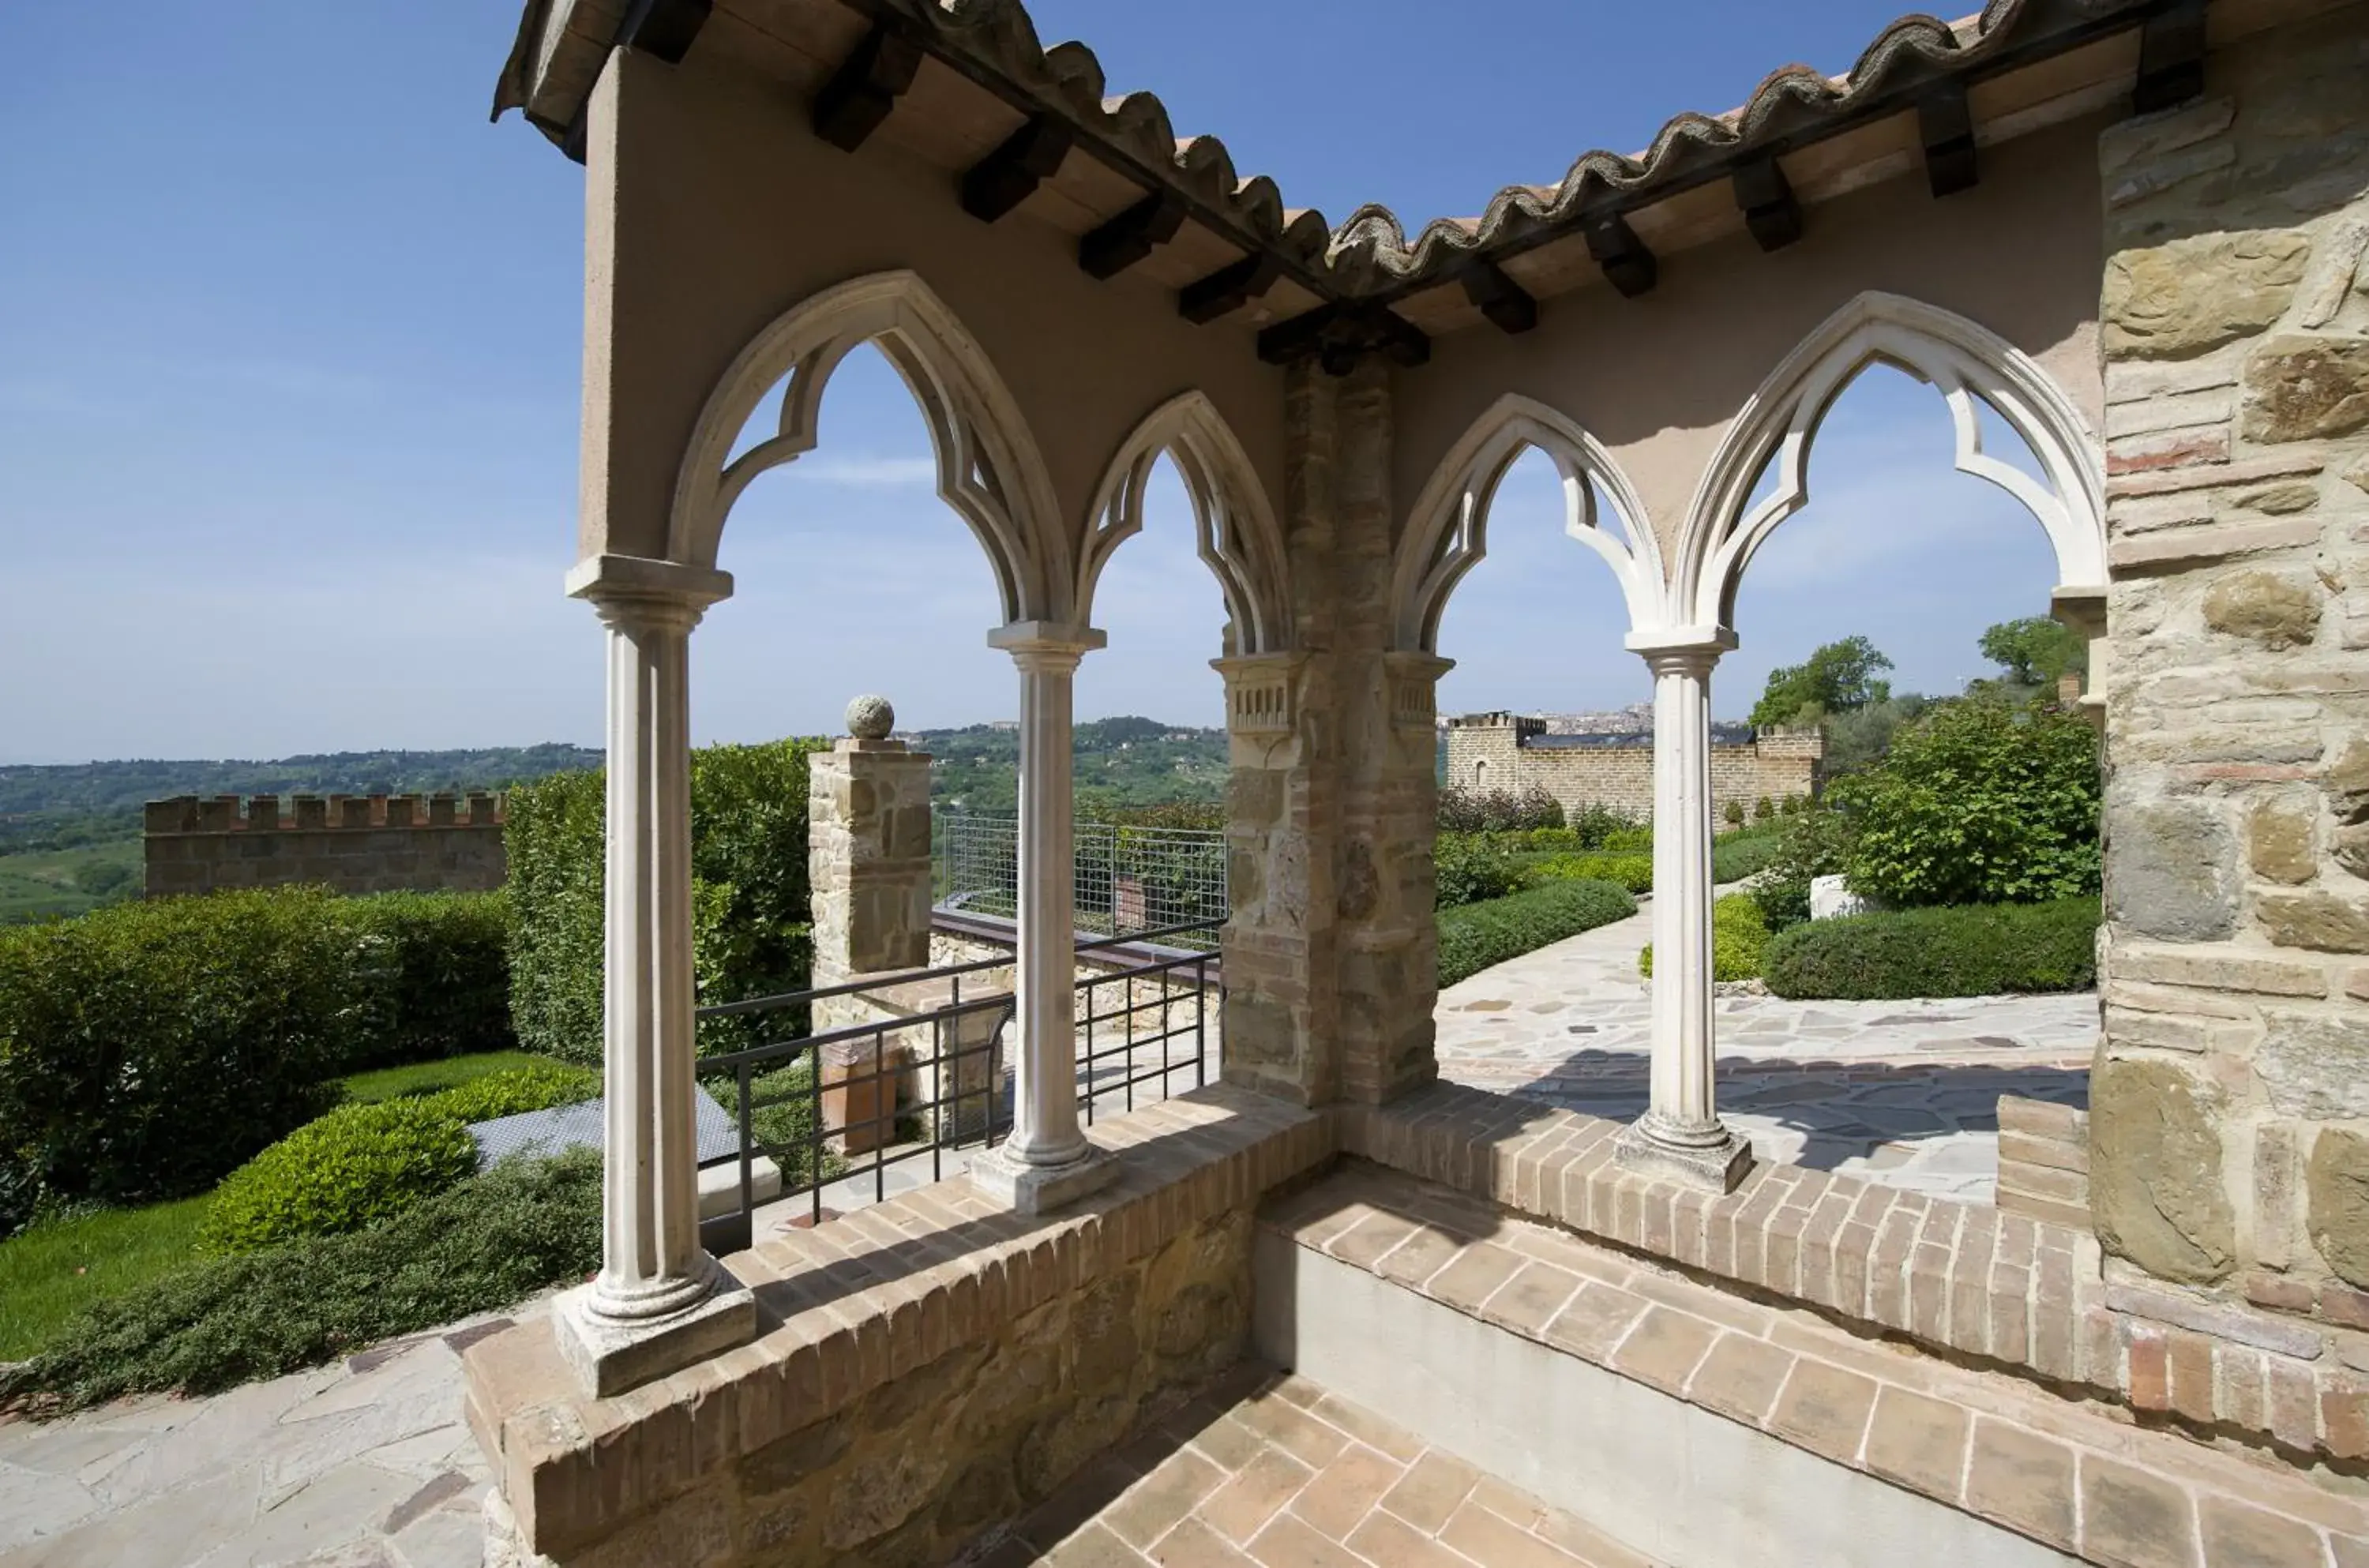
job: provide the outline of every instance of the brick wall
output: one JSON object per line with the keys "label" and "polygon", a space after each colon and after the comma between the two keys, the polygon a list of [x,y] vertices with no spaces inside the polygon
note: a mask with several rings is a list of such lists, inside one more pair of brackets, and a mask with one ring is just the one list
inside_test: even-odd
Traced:
{"label": "brick wall", "polygon": [[2203,100],[2115,127],[2101,138],[2107,261],[2102,301],[2109,514],[2104,1036],[2091,1086],[2090,1197],[2099,1236],[2111,1256],[2158,1278],[2336,1322],[2369,1320],[2369,141],[2361,136],[2361,83],[2369,77],[2369,11],[2355,6],[2212,56]]}
{"label": "brick wall", "polygon": [[[1542,747],[1530,742],[1537,725],[1508,714],[1452,721],[1448,736],[1447,782],[1454,786],[1519,792],[1536,784],[1556,798],[1569,814],[1590,805],[1606,806],[1640,820],[1650,819],[1653,805],[1653,752],[1649,737],[1635,738],[1638,743],[1581,747]],[[1711,757],[1714,807],[1721,811],[1734,801],[1749,815],[1762,797],[1774,802],[1815,792],[1824,738],[1814,729],[1762,731],[1749,743],[1713,743]]]}
{"label": "brick wall", "polygon": [[145,897],[157,897],[297,884],[324,885],[344,895],[397,891],[488,891],[504,886],[506,872],[501,801],[492,794],[472,793],[464,803],[455,795],[293,796],[285,814],[277,795],[181,797],[147,804],[144,818]]}

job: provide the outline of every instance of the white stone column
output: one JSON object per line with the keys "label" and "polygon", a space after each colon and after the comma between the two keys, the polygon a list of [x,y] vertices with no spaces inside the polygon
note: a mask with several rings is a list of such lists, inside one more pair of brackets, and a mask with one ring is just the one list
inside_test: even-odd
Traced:
{"label": "white stone column", "polygon": [[609,555],[584,562],[568,578],[568,592],[593,603],[607,630],[607,736],[603,998],[604,1140],[602,1266],[594,1280],[561,1298],[555,1325],[560,1348],[591,1393],[605,1397],[754,1338],[754,1302],[702,1247],[698,1234],[691,879],[688,637],[707,606],[731,592],[727,574],[664,561]]}
{"label": "white stone column", "polygon": [[1649,1110],[1617,1140],[1619,1163],[1723,1191],[1733,1189],[1750,1164],[1749,1146],[1719,1120],[1714,1101],[1715,1036],[1711,919],[1713,891],[1709,687],[1711,672],[1721,654],[1734,646],[1732,634],[1722,632],[1672,640],[1631,638],[1630,646],[1645,658],[1654,680],[1654,781],[1651,1096]]}
{"label": "white stone column", "polygon": [[1116,1176],[1116,1164],[1086,1139],[1078,1119],[1074,1013],[1075,938],[1072,773],[1072,680],[1083,653],[1104,645],[1104,635],[1089,627],[1015,622],[990,635],[990,645],[1010,652],[1020,672],[1016,1046],[1013,1126],[1006,1139],[970,1167],[978,1185],[1024,1212],[1045,1212],[1096,1189]]}

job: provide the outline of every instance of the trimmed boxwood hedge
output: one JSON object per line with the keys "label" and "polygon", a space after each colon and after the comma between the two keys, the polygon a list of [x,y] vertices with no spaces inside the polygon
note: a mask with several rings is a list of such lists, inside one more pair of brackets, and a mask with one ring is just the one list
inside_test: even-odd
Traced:
{"label": "trimmed boxwood hedge", "polygon": [[1773,994],[1792,999],[1892,1000],[2080,990],[2096,984],[2095,940],[2100,908],[2096,898],[2074,898],[2043,904],[1965,906],[1876,913],[1803,923],[1782,932],[1771,941],[1764,963],[1764,978]]}
{"label": "trimmed boxwood hedge", "polygon": [[338,1107],[269,1147],[231,1174],[219,1189],[196,1238],[202,1252],[237,1253],[362,1229],[456,1185],[477,1171],[476,1147],[467,1131],[469,1124],[590,1099],[601,1093],[599,1072],[554,1063],[494,1073],[435,1093]]}
{"label": "trimmed boxwood hedge", "polygon": [[1636,901],[1624,888],[1608,881],[1558,881],[1508,896],[1439,911],[1436,916],[1438,983],[1443,989],[1496,964],[1635,913]]}
{"label": "trimmed boxwood hedge", "polygon": [[128,903],[49,924],[0,928],[0,1237],[11,1232],[43,1207],[147,1203],[201,1192],[265,1146],[326,1110],[338,1095],[331,1080],[357,1069],[505,1047],[510,1044],[501,983],[509,914],[500,894],[399,894],[342,898],[322,888],[295,887]]}
{"label": "trimmed boxwood hedge", "polygon": [[1654,873],[1651,853],[1580,852],[1548,855],[1533,859],[1526,869],[1529,885],[1534,887],[1558,881],[1595,880],[1613,882],[1635,896],[1652,892]]}
{"label": "trimmed boxwood hedge", "polygon": [[511,1160],[364,1230],[228,1257],[197,1260],[128,1294],[91,1304],[31,1360],[0,1370],[0,1407],[55,1415],[139,1392],[175,1391],[199,1396],[327,1361],[393,1336],[436,1328],[474,1313],[504,1308],[551,1286],[580,1280],[599,1265],[601,1243],[600,1155],[586,1149],[548,1161]]}
{"label": "trimmed boxwood hedge", "polygon": [[[761,745],[717,745],[696,750],[691,761],[695,968],[702,1001],[723,1001],[801,990],[809,982],[812,952],[807,855],[808,754],[830,747],[826,739],[786,739]],[[605,772],[578,770],[513,788],[507,800],[505,841],[515,924],[509,955],[510,1013],[520,1046],[539,1054],[593,1066],[601,1060]],[[699,1025],[698,1047],[706,1055],[777,1037],[799,1020],[769,1014],[709,1020]]]}
{"label": "trimmed boxwood hedge", "polygon": [[[1760,977],[1770,935],[1758,906],[1748,895],[1732,895],[1716,899],[1712,907],[1713,977],[1717,982],[1734,982]],[[1654,948],[1650,943],[1641,949],[1639,966],[1641,976],[1650,979],[1654,972]]]}

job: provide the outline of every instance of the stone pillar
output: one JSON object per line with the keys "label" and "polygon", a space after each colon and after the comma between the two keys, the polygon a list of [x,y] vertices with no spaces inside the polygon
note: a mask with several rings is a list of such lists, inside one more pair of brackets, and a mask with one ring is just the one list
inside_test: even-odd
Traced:
{"label": "stone pillar", "polygon": [[1017,948],[1018,1040],[1013,1126],[1003,1144],[973,1161],[971,1175],[983,1189],[1024,1213],[1045,1212],[1082,1196],[1116,1177],[1116,1164],[1086,1139],[1077,1114],[1074,1012],[1075,928],[1072,776],[1072,678],[1082,653],[1104,645],[1103,633],[1082,626],[1018,622],[990,635],[990,644],[1011,653],[1021,674]]}
{"label": "stone pillar", "polygon": [[1725,1192],[1734,1188],[1750,1165],[1750,1146],[1722,1123],[1715,1111],[1713,1081],[1715,1055],[1711,919],[1712,888],[1709,694],[1710,674],[1720,655],[1735,645],[1733,635],[1722,631],[1677,644],[1630,645],[1646,658],[1654,679],[1654,862],[1653,1010],[1650,1104],[1648,1111],[1619,1137],[1615,1156],[1622,1164]]}
{"label": "stone pillar", "polygon": [[589,1393],[604,1398],[754,1338],[754,1298],[730,1279],[699,1242],[697,1207],[688,708],[688,635],[707,606],[731,592],[727,574],[662,561],[605,555],[584,562],[568,576],[568,592],[593,603],[607,629],[607,769],[603,1035],[605,1103],[602,1265],[595,1280],[561,1297],[555,1315],[556,1343]]}
{"label": "stone pillar", "polygon": [[[895,713],[885,698],[867,696],[855,699],[846,711],[850,735],[809,760],[809,873],[814,945],[813,985],[822,989],[873,973],[927,967],[931,937],[930,757],[889,738]],[[824,1003],[818,1004],[817,1027],[824,1027]]]}

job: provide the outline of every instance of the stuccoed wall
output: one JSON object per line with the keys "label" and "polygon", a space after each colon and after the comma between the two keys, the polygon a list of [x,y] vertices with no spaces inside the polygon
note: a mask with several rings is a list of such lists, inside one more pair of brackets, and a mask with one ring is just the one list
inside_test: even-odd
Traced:
{"label": "stuccoed wall", "polygon": [[2211,56],[2203,100],[2112,128],[2100,138],[2107,239],[2102,300],[2110,514],[2104,1032],[2092,1082],[2092,1207],[2108,1253],[2157,1276],[2343,1322],[2368,1323],[2369,1173],[2369,133],[2361,113],[2369,68],[2369,7],[2357,6]]}

